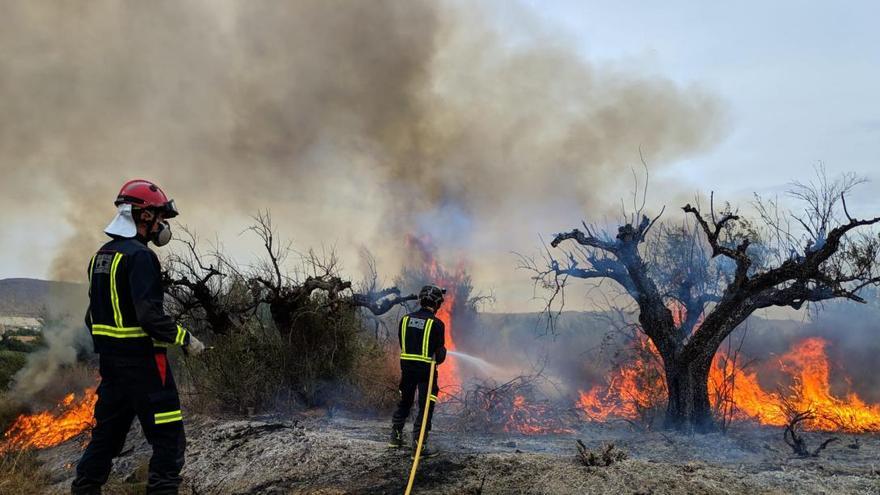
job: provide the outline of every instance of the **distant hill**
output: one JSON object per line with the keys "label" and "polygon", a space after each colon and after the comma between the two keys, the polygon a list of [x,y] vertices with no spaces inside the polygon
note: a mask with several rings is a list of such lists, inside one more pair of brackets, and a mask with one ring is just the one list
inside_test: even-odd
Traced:
{"label": "distant hill", "polygon": [[23,278],[0,279],[0,315],[29,316],[37,317],[42,315],[46,307],[58,300],[77,300],[82,298],[86,289],[83,284],[49,281]]}

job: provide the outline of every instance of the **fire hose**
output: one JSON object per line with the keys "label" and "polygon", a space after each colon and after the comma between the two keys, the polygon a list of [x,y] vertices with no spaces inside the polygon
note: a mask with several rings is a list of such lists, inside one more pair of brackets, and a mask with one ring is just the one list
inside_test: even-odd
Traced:
{"label": "fire hose", "polygon": [[433,388],[436,361],[432,359],[431,361],[428,385],[425,394],[425,405],[416,450],[405,493],[405,495],[410,495],[413,485],[419,462],[423,444],[429,412],[431,396],[431,392]]}

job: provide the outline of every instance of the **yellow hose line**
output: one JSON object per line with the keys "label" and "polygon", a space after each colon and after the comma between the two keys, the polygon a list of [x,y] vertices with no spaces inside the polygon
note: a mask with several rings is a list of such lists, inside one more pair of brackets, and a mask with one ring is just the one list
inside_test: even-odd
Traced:
{"label": "yellow hose line", "polygon": [[406,490],[404,495],[410,495],[413,485],[415,476],[419,462],[424,440],[430,405],[430,397],[432,393],[436,362],[432,359],[430,366],[430,371],[428,385],[425,400],[425,407],[421,424],[420,432],[417,447]]}

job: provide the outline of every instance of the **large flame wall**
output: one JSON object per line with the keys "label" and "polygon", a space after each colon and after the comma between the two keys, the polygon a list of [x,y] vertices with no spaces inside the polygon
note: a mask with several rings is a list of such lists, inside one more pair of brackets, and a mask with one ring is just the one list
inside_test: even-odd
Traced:
{"label": "large flame wall", "polygon": [[[854,432],[880,431],[880,405],[867,403],[855,393],[849,392],[840,397],[833,393],[830,381],[831,365],[826,350],[828,342],[821,338],[809,337],[796,343],[776,361],[776,367],[791,381],[788,386],[776,392],[766,391],[759,382],[758,372],[745,370],[741,365],[743,358],[735,359],[720,351],[714,359],[709,378],[709,395],[713,408],[720,412],[726,411],[730,420],[752,420],[765,425],[786,425],[786,410],[812,411],[812,418],[805,423],[806,428],[817,430],[840,430]],[[604,421],[610,418],[639,419],[648,411],[663,406],[666,398],[666,388],[660,358],[652,343],[642,336],[634,341],[634,358],[617,366],[607,378],[606,383],[581,392],[577,407],[591,420]]]}

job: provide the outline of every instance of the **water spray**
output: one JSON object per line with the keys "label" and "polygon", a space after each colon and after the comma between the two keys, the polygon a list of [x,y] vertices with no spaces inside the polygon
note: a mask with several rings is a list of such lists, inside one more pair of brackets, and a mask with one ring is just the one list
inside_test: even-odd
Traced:
{"label": "water spray", "polygon": [[505,372],[505,370],[481,358],[458,351],[448,351],[447,354],[456,357],[469,364],[479,368],[482,371],[487,374],[494,374],[492,373],[500,374]]}

